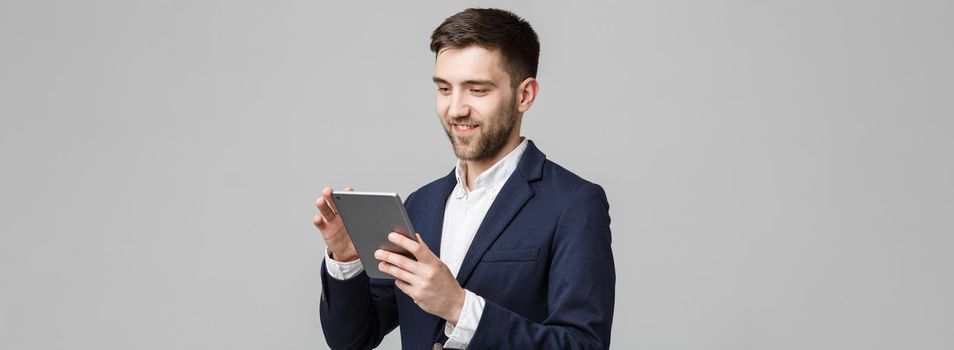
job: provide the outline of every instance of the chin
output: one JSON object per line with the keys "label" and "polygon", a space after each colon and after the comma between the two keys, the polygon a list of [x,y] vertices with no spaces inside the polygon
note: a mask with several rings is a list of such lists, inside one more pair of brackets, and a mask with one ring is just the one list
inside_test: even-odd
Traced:
{"label": "chin", "polygon": [[453,145],[454,152],[458,159],[469,161],[472,160],[476,160],[477,150],[469,145],[462,145],[458,142],[454,142]]}

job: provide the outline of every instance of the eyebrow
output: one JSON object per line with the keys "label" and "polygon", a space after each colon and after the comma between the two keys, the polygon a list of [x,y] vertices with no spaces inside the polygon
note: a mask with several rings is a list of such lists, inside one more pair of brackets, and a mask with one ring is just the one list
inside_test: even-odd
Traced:
{"label": "eyebrow", "polygon": [[[493,87],[496,87],[496,85],[493,81],[489,80],[468,80],[463,82],[463,85],[481,85]],[[452,85],[451,83],[444,79],[439,77],[433,77],[433,82],[438,83]]]}

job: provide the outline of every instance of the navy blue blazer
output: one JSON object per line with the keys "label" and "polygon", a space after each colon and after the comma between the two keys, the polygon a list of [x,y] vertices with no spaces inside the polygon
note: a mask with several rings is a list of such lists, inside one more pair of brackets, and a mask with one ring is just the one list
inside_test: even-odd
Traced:
{"label": "navy blue blazer", "polygon": [[[501,189],[482,222],[460,268],[457,279],[463,287],[483,297],[486,302],[480,321],[468,349],[605,349],[609,347],[615,295],[615,269],[611,246],[610,220],[605,192],[600,186],[587,181],[547,159],[530,141],[516,169]],[[395,286],[393,280],[371,279],[364,273],[345,281],[333,279],[322,264],[320,316],[325,339],[332,349],[368,349],[377,346],[388,332],[400,325],[402,346],[406,349],[432,349],[434,342],[443,342],[443,320],[425,312]],[[453,172],[421,188],[408,196],[405,205],[412,224],[435,254],[439,254],[445,204],[457,182]]]}

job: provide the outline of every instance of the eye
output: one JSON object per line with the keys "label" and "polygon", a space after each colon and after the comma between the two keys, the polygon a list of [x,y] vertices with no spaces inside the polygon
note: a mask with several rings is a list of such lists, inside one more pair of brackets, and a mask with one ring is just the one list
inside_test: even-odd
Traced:
{"label": "eye", "polygon": [[482,96],[486,94],[488,90],[484,89],[471,89],[471,92],[476,95],[478,96]]}
{"label": "eye", "polygon": [[446,94],[450,92],[450,89],[446,87],[438,87],[437,90],[437,92],[442,94]]}

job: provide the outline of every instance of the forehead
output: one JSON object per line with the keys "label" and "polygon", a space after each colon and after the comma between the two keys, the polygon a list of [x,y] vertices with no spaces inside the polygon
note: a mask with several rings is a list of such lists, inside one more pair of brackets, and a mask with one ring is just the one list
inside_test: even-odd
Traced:
{"label": "forehead", "polygon": [[462,48],[450,48],[440,51],[437,56],[434,76],[452,83],[456,83],[471,80],[489,80],[502,84],[509,82],[509,77],[503,68],[502,57],[498,50],[490,50],[474,45]]}

